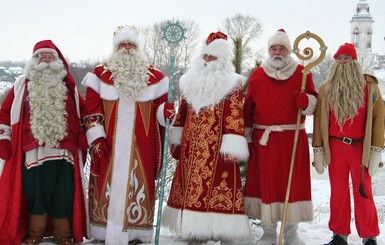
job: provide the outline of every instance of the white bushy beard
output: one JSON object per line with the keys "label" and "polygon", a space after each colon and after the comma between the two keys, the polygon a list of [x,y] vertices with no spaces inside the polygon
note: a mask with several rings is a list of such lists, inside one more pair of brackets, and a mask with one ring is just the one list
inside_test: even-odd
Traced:
{"label": "white bushy beard", "polygon": [[67,88],[63,80],[67,73],[62,61],[59,59],[49,63],[43,62],[39,64],[37,59],[33,59],[28,66],[28,77],[30,81],[28,83],[28,95],[30,102],[30,112],[31,116],[30,121],[31,129],[33,136],[39,143],[39,145],[45,145],[47,147],[57,147],[59,143],[67,134],[67,113],[65,109],[67,94]]}
{"label": "white bushy beard", "polygon": [[147,58],[143,52],[132,49],[128,49],[122,48],[112,54],[109,58],[106,63],[107,67],[111,72],[114,78],[114,86],[117,90],[123,97],[129,101],[134,101],[139,98],[147,87],[147,83],[148,79],[147,72],[149,67],[149,63]]}
{"label": "white bushy beard", "polygon": [[182,94],[186,99],[187,102],[191,104],[196,113],[198,114],[200,109],[204,107],[212,107],[221,101],[227,94],[233,90],[237,81],[237,76],[234,67],[231,62],[220,58],[214,61],[206,62],[203,60],[202,56],[198,56],[193,62],[189,71],[180,78],[180,89]]}
{"label": "white bushy beard", "polygon": [[272,67],[278,70],[279,70],[287,66],[290,62],[290,56],[288,55],[284,57],[285,56],[277,55],[273,55],[275,56],[271,56],[267,59],[267,63]]}

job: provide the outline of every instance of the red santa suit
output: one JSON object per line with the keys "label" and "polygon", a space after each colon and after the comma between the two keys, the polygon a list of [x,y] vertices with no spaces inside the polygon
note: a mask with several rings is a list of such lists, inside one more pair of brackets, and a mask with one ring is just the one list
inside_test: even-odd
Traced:
{"label": "red santa suit", "polygon": [[[103,65],[95,68],[93,73],[88,73],[81,84],[87,87],[86,104],[87,112],[86,121],[93,126],[87,130],[87,138],[90,145],[96,138],[105,137],[111,150],[109,155],[101,159],[95,153],[92,160],[89,190],[89,198],[90,226],[91,236],[97,239],[105,240],[106,244],[126,244],[130,241],[136,239],[146,242],[152,242],[155,196],[155,179],[161,169],[162,147],[162,134],[160,125],[164,125],[165,120],[163,113],[164,104],[167,100],[168,80],[160,71],[150,67],[147,73],[148,78],[147,87],[139,98],[134,101],[130,101],[120,95],[118,91],[114,86],[114,80],[110,71]],[[97,119],[103,117],[104,121]]]}
{"label": "red santa suit", "polygon": [[[272,225],[281,220],[285,199],[295,131],[298,109],[296,105],[296,98],[301,88],[303,66],[291,59],[290,63],[282,69],[278,70],[272,68],[266,62],[252,73],[248,82],[248,87],[244,105],[245,126],[252,131],[252,146],[254,152],[249,159],[245,190],[245,205],[248,216],[261,220],[264,225]],[[309,146],[304,124],[306,115],[314,112],[316,101],[316,94],[311,73],[306,78],[305,92],[308,96],[310,103],[301,118],[297,149],[294,165],[291,189],[286,218],[288,223],[297,223],[301,221],[311,221],[313,216],[313,210],[311,198],[310,171]]]}
{"label": "red santa suit", "polygon": [[[243,96],[242,85],[245,78],[230,71],[224,81],[215,81],[217,87],[207,93],[196,93],[196,89],[206,85],[194,80],[196,72],[188,72],[180,79],[180,86],[182,93],[182,98],[174,124],[170,132],[170,140],[173,157],[179,160],[175,171],[167,204],[163,211],[162,225],[181,234],[184,239],[221,239],[238,241],[246,239],[250,235],[248,220],[244,210],[243,194],[239,166],[239,161],[246,161],[248,157],[247,141],[244,137],[243,102]],[[227,50],[218,48],[227,45],[223,39],[219,39],[208,44],[208,48],[200,53],[212,55],[216,57],[229,57],[221,53]],[[209,86],[214,82],[210,81],[205,84]],[[203,59],[200,55],[198,59]]]}
{"label": "red santa suit", "polygon": [[[27,212],[27,200],[22,185],[22,167],[25,162],[25,152],[42,147],[32,136],[29,119],[30,117],[29,104],[26,98],[28,89],[27,85],[29,81],[24,76],[17,80],[0,107],[0,139],[10,139],[12,146],[12,155],[10,159],[5,162],[0,181],[0,244],[20,244],[26,237],[29,220],[29,216]],[[78,94],[73,77],[68,73],[64,80],[68,88],[65,108],[66,112],[68,134],[59,144],[55,149],[60,149],[64,151],[64,155],[47,155],[48,160],[64,158],[74,164],[74,192],[72,216],[72,231],[73,241],[77,243],[82,242],[84,237],[88,237],[87,232],[87,219],[86,202],[83,183],[83,170],[87,147],[84,129],[80,127],[81,112],[84,105],[84,99]],[[41,164],[47,159],[37,159],[40,160],[26,167],[28,168]],[[48,225],[46,235],[52,234],[52,227]],[[7,136],[7,131],[12,133]],[[61,53],[58,55],[63,59]],[[67,156],[70,152],[71,157]]]}

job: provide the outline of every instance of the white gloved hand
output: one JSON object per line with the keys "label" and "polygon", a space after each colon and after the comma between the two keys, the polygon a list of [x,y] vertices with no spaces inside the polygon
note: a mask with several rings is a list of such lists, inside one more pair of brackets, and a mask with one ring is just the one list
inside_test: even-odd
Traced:
{"label": "white gloved hand", "polygon": [[313,165],[315,168],[318,174],[322,174],[324,171],[324,169],[326,166],[325,162],[324,157],[325,152],[324,147],[313,147],[314,159]]}
{"label": "white gloved hand", "polygon": [[382,164],[382,156],[381,151],[382,153],[382,148],[374,146],[371,146],[370,156],[369,161],[368,171],[370,176],[374,176],[380,164]]}

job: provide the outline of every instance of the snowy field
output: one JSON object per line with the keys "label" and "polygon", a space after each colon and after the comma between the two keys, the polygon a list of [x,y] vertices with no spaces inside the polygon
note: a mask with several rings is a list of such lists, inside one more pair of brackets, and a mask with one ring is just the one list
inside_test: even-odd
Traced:
{"label": "snowy field", "polygon": [[[319,175],[313,167],[311,171],[312,179],[312,192],[314,211],[314,221],[307,223],[300,223],[299,228],[299,232],[307,245],[312,245],[328,243],[331,239],[332,234],[328,228],[329,210],[330,189],[327,171],[325,171],[323,175]],[[166,230],[160,229],[160,235],[159,244],[164,245],[240,245],[251,245],[256,244],[258,240],[262,235],[262,230],[260,226],[251,225],[252,236],[250,239],[243,241],[237,241],[232,244],[226,243],[222,241],[208,241],[201,243],[193,243],[186,241],[184,241],[179,237],[172,234]],[[385,245],[385,168],[380,168],[373,179],[373,190],[378,211],[380,223],[380,229],[381,233],[379,237],[377,237],[379,245]],[[357,233],[354,222],[354,217],[352,213],[351,226],[352,233],[348,238],[348,245],[360,245],[362,242]],[[312,131],[312,117],[308,117],[307,128],[308,133]],[[103,244],[103,243],[91,240],[87,240],[82,244]],[[52,244],[49,238],[44,244]],[[279,234],[280,228],[278,225],[277,230],[277,234]],[[385,161],[385,154],[383,154],[383,158]],[[311,149],[311,157],[313,157]]]}

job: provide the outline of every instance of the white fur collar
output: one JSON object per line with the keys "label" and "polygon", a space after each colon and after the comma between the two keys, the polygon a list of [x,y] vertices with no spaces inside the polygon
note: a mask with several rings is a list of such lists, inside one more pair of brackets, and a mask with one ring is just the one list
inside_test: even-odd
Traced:
{"label": "white fur collar", "polygon": [[272,78],[279,80],[286,80],[292,76],[296,69],[298,65],[298,62],[291,58],[290,61],[290,63],[285,67],[281,69],[277,70],[277,69],[270,66],[267,61],[263,62],[263,64],[261,65],[267,75]]}

